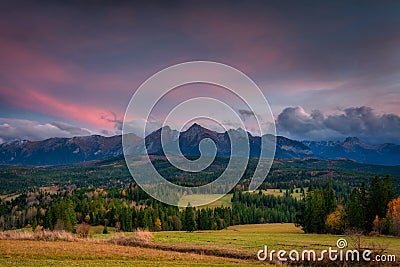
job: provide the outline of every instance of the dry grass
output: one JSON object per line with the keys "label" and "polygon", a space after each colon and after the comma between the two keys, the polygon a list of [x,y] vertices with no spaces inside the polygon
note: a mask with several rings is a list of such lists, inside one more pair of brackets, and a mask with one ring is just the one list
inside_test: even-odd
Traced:
{"label": "dry grass", "polygon": [[65,231],[54,231],[45,230],[36,232],[26,231],[16,231],[0,232],[0,240],[32,240],[53,241],[76,241],[80,240],[77,236],[72,233]]}
{"label": "dry grass", "polygon": [[53,242],[26,240],[0,240],[0,266],[264,266],[266,265],[253,261],[248,261],[187,253],[182,253],[170,251],[165,251],[140,247],[122,246],[101,242],[95,243],[86,239],[79,242],[67,242],[63,241]]}
{"label": "dry grass", "polygon": [[132,237],[135,240],[141,242],[147,242],[145,243],[151,242],[154,238],[153,233],[149,231],[145,230],[137,229],[134,233]]}
{"label": "dry grass", "polygon": [[127,246],[131,245],[135,246],[144,243],[146,244],[152,242],[154,238],[153,233],[150,232],[150,231],[138,229],[133,233],[133,235],[126,236],[124,233],[120,233],[114,236],[113,236],[109,239],[106,241],[115,244]]}

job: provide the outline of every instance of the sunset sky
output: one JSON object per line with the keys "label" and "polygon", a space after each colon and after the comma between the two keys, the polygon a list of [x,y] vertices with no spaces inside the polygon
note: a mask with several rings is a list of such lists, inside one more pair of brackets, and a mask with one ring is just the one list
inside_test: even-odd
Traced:
{"label": "sunset sky", "polygon": [[[93,134],[113,135],[120,134],[122,119],[132,94],[150,76],[168,66],[192,60],[209,60],[228,64],[244,72],[256,82],[270,103],[279,134],[297,139],[334,140],[354,135],[372,143],[400,142],[400,1],[158,1],[143,1],[137,4],[115,1],[73,1],[63,4],[52,1],[2,1],[0,5],[0,143],[16,139],[39,140],[55,136],[62,137]],[[185,98],[200,93],[227,99],[218,89],[208,86],[187,87]],[[181,97],[170,95],[160,104],[161,112]]]}

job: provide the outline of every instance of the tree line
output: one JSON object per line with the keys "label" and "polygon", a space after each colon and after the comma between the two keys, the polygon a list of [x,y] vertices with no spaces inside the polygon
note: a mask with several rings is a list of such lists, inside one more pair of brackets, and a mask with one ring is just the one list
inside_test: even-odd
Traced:
{"label": "tree line", "polygon": [[341,198],[337,198],[336,194],[330,182],[323,188],[315,188],[311,185],[300,204],[300,210],[297,217],[296,222],[307,233],[331,233],[340,234],[350,229],[365,233],[376,232],[380,234],[400,235],[400,197],[396,199],[395,188],[389,175],[382,179],[376,175],[370,182],[368,186],[364,183],[359,187],[353,189],[347,199]]}
{"label": "tree line", "polygon": [[117,188],[99,189],[73,189],[51,194],[47,192],[28,192],[10,200],[0,202],[0,230],[28,227],[45,229],[74,231],[77,224],[83,223],[94,226],[103,225],[106,233],[109,226],[119,231],[132,231],[137,228],[148,229],[152,231],[183,230],[187,231],[202,230],[214,230],[223,229],[231,225],[242,224],[276,222],[294,222],[295,216],[299,206],[298,201],[290,196],[289,190],[284,196],[275,196],[258,193],[245,193],[238,191],[232,194],[232,207],[223,206],[214,208],[195,208],[189,204],[186,208],[182,208],[166,205],[150,197],[139,187],[135,184],[130,184],[122,190]]}

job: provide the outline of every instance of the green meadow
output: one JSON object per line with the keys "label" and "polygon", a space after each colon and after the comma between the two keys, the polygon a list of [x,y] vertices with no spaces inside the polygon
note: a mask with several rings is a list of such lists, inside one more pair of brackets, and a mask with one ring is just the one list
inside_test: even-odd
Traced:
{"label": "green meadow", "polygon": [[[256,260],[256,253],[266,245],[271,249],[277,250],[283,249],[288,251],[294,249],[300,250],[309,249],[321,250],[329,247],[336,248],[336,242],[338,238],[346,238],[350,244],[350,238],[343,236],[320,234],[305,234],[293,224],[257,224],[232,226],[224,230],[187,232],[181,231],[169,231],[153,232],[152,248],[140,245],[119,245],[106,241],[113,237],[122,235],[126,237],[134,236],[134,233],[117,233],[111,232],[105,235],[99,233],[99,227],[91,229],[92,237],[79,241],[44,241],[22,240],[0,240],[0,266],[49,266],[53,265],[62,266],[185,266],[274,266]],[[396,254],[399,260],[400,238],[388,237],[361,237],[362,246],[366,248],[379,247],[385,247],[388,254]],[[203,254],[201,250],[222,251],[230,253],[229,255],[249,255],[250,259],[238,259],[234,257],[209,255]],[[186,248],[194,249],[187,253],[178,252]]]}

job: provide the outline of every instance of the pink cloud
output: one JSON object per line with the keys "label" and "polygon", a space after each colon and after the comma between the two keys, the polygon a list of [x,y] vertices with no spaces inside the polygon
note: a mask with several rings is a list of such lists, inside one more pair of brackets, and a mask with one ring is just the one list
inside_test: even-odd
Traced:
{"label": "pink cloud", "polygon": [[[31,110],[77,122],[81,122],[87,124],[100,130],[103,129],[113,129],[115,124],[108,120],[106,120],[102,117],[109,116],[115,116],[109,110],[103,109],[96,106],[78,104],[58,99],[49,95],[44,94],[34,89],[30,89],[22,91],[17,91],[2,87],[1,90],[1,94],[9,99],[15,105],[19,107]],[[122,118],[122,114],[115,114],[118,118]]]}
{"label": "pink cloud", "polygon": [[16,106],[74,121],[84,122],[99,129],[113,129],[113,123],[100,118],[106,114],[110,114],[110,110],[116,113],[118,118],[122,118],[125,107],[123,103],[119,103],[114,99],[118,99],[119,95],[130,96],[136,83],[133,78],[112,73],[104,74],[85,69],[78,66],[66,63],[60,63],[49,55],[46,55],[15,42],[7,42],[1,41],[0,46],[2,57],[0,64],[0,69],[7,70],[7,74],[1,82],[0,87],[0,94],[4,101],[12,103]]}

